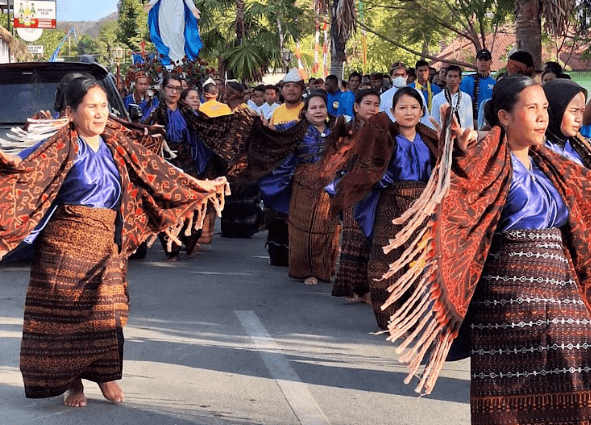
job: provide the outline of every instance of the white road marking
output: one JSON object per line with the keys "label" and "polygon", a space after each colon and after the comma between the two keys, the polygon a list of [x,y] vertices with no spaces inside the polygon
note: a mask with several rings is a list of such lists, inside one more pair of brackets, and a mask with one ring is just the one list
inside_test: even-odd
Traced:
{"label": "white road marking", "polygon": [[281,354],[280,349],[253,311],[234,311],[239,320],[251,339],[255,347],[280,388],[287,402],[302,425],[330,425],[330,423],[310,393],[307,387],[300,379],[289,363],[285,356]]}

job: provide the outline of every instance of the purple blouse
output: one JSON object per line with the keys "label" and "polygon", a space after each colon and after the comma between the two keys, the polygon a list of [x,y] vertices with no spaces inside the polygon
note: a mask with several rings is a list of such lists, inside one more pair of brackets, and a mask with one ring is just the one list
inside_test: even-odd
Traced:
{"label": "purple blouse", "polygon": [[513,169],[513,175],[507,200],[503,210],[497,232],[519,229],[535,229],[558,228],[566,224],[569,212],[562,198],[549,179],[532,160],[532,171],[529,171],[512,153],[511,157]]}
{"label": "purple blouse", "polygon": [[557,153],[575,162],[580,165],[584,166],[581,156],[576,151],[571,145],[568,139],[567,139],[563,148],[561,146],[548,140],[545,141],[545,146]]}
{"label": "purple blouse", "polygon": [[370,193],[354,207],[354,216],[364,234],[368,239],[372,239],[375,220],[375,216],[380,196],[380,190],[386,189],[394,183],[400,181],[420,181],[427,183],[430,177],[432,171],[434,159],[431,152],[418,133],[412,142],[402,135],[396,136],[396,150],[393,154],[389,165],[380,182],[376,183],[376,188]]}
{"label": "purple blouse", "polygon": [[25,238],[25,242],[31,244],[43,229],[55,211],[58,205],[72,205],[85,206],[93,208],[102,208],[115,209],[122,193],[119,173],[111,153],[101,137],[98,151],[94,152],[86,143],[79,139],[78,143],[79,149],[73,166],[66,176],[64,182],[61,187],[56,200],[49,211],[34,230]]}
{"label": "purple blouse", "polygon": [[[166,139],[170,144],[179,143],[185,143],[191,145],[192,158],[197,169],[197,174],[202,174],[205,170],[208,163],[213,154],[199,139],[196,133],[189,130],[186,121],[181,112],[178,108],[174,111],[168,108],[167,110],[168,118],[168,124],[166,128]],[[170,147],[174,150],[174,145]]]}

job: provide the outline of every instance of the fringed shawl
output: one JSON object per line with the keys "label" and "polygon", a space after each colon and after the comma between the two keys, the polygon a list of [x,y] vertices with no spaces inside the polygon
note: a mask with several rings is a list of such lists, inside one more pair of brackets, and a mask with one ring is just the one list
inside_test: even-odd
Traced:
{"label": "fringed shawl", "polygon": [[[318,185],[321,189],[342,174],[342,178],[337,185],[337,191],[331,202],[331,208],[334,213],[350,207],[364,198],[380,180],[386,171],[393,153],[396,148],[396,137],[399,133],[399,127],[383,112],[372,117],[360,128],[356,131],[342,121],[338,119],[331,137],[331,142],[323,159],[313,171],[320,176]],[[436,132],[420,123],[417,126],[417,131],[434,156],[438,158],[438,138]]]}
{"label": "fringed shawl", "polygon": [[588,139],[587,139],[579,133],[576,136],[569,139],[570,143],[574,150],[578,153],[582,160],[582,161],[586,168],[591,168],[591,147]]}
{"label": "fringed shawl", "polygon": [[307,121],[303,120],[284,131],[276,131],[266,127],[258,116],[252,114],[249,108],[242,106],[235,110],[233,114],[210,118],[201,113],[192,116],[187,119],[187,123],[192,130],[197,132],[200,138],[207,147],[226,161],[229,165],[227,176],[235,192],[243,189],[278,167],[290,153],[294,151],[301,142],[308,127]]}
{"label": "fringed shawl", "polygon": [[[452,148],[449,140],[422,197],[401,217],[395,220],[395,224],[409,223],[383,251],[387,253],[406,242],[414,233],[418,235],[399,259],[390,266],[387,276],[407,266],[409,270],[389,289],[392,293],[382,309],[399,299],[409,288],[413,294],[391,318],[389,340],[405,339],[396,351],[401,354],[400,361],[409,365],[410,373],[404,382],[408,384],[414,375],[420,377],[416,392],[431,392],[455,337],[464,318],[485,262],[496,227],[510,187],[512,172],[509,148],[499,127],[495,127],[481,142],[462,152],[456,148],[457,155],[451,155]],[[532,158],[548,176],[564,198],[570,212],[565,241],[572,257],[583,295],[588,306],[591,292],[591,172],[543,147],[531,149]]]}
{"label": "fringed shawl", "polygon": [[[143,241],[164,231],[175,240],[185,221],[198,228],[202,225],[208,201],[212,203],[219,214],[223,208],[225,194],[229,193],[225,178],[208,181],[200,181],[185,174],[127,136],[120,125],[110,121],[105,129],[102,137],[112,153],[121,178],[122,190],[120,213],[122,218],[122,239],[121,254],[127,256],[134,252]],[[13,249],[37,226],[56,198],[67,173],[72,167],[76,158],[78,133],[69,125],[60,130],[26,158],[21,161],[0,151],[0,258]],[[196,220],[192,221],[196,211]]]}

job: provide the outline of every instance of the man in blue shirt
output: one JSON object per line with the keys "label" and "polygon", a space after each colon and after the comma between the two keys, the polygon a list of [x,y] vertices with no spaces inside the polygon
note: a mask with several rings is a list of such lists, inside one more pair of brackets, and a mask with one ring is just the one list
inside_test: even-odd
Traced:
{"label": "man in blue shirt", "polygon": [[339,83],[338,78],[334,75],[330,75],[326,77],[325,84],[325,88],[327,92],[328,96],[327,97],[328,103],[327,105],[328,113],[336,116],[338,111],[341,99],[342,93],[339,87]]}
{"label": "man in blue shirt", "polygon": [[472,97],[473,109],[473,116],[475,121],[474,128],[479,129],[478,121],[479,111],[483,106],[484,102],[492,98],[492,93],[494,85],[496,81],[491,75],[492,56],[490,51],[486,49],[482,49],[477,52],[476,57],[477,74],[465,76],[460,85],[460,91],[467,93]]}
{"label": "man in blue shirt", "polygon": [[429,80],[429,65],[425,60],[420,60],[416,62],[415,70],[417,78],[415,82],[408,85],[417,89],[422,92],[424,98],[427,103],[427,109],[430,115],[431,111],[432,100],[435,95],[441,92],[441,89],[436,85],[432,84]]}
{"label": "man in blue shirt", "polygon": [[348,116],[351,120],[354,115],[354,106],[355,96],[358,90],[361,83],[362,77],[360,73],[354,70],[349,76],[348,82],[348,86],[349,90],[342,93],[337,114],[337,116],[343,115]]}
{"label": "man in blue shirt", "polygon": [[135,76],[134,90],[131,94],[123,99],[127,109],[130,104],[137,104],[142,111],[142,117],[146,118],[159,103],[157,98],[149,90],[150,79],[146,73],[140,70]]}

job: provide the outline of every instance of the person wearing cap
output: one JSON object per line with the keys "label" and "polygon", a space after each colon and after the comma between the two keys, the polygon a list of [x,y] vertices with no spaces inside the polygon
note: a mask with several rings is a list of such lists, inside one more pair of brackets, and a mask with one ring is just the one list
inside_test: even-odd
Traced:
{"label": "person wearing cap", "polygon": [[429,64],[424,60],[417,61],[415,67],[417,79],[408,86],[416,88],[422,92],[423,96],[427,103],[427,111],[430,115],[433,97],[437,94],[441,92],[441,89],[436,85],[431,84],[429,80]]}
{"label": "person wearing cap", "polygon": [[149,92],[150,78],[145,72],[141,71],[135,74],[133,92],[128,96],[124,98],[124,103],[127,109],[132,104],[136,104],[140,107],[143,117],[147,117],[155,107],[157,107],[159,103],[158,98],[153,96],[153,93]]}
{"label": "person wearing cap", "polygon": [[286,123],[292,121],[299,120],[299,114],[303,107],[302,95],[305,87],[297,69],[293,67],[286,75],[283,80],[284,84],[281,91],[285,101],[274,112],[270,119],[269,126],[273,128],[277,125]]}
{"label": "person wearing cap", "polygon": [[492,56],[490,51],[486,49],[480,49],[476,55],[476,61],[477,73],[472,75],[465,76],[460,85],[460,90],[470,95],[472,99],[472,108],[475,128],[480,128],[478,120],[480,110],[485,102],[492,98],[492,92],[496,81],[491,75]]}

